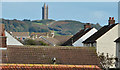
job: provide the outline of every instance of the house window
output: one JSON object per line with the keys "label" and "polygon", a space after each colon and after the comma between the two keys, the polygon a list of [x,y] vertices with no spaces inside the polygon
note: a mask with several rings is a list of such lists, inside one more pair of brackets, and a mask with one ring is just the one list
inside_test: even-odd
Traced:
{"label": "house window", "polygon": [[25,39],[24,37],[23,40]]}

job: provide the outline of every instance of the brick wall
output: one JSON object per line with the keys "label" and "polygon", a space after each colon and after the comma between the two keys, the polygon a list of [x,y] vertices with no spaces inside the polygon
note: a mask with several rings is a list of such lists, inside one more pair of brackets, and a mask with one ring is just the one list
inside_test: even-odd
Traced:
{"label": "brick wall", "polygon": [[0,47],[7,47],[6,42],[6,37],[4,36],[0,36]]}
{"label": "brick wall", "polygon": [[4,24],[1,24],[0,22],[0,35],[1,37],[4,33],[4,29],[5,30]]}
{"label": "brick wall", "polygon": [[[35,46],[33,47],[27,46],[29,47],[21,46],[22,47],[18,46],[10,46],[7,48],[7,52],[5,53],[4,51],[3,55],[4,53],[3,58],[4,56],[3,61],[3,63],[20,63],[24,64],[22,63],[28,64],[26,63],[37,64],[52,64],[53,62],[52,63],[52,58],[56,57],[54,58],[58,59],[56,61],[57,64],[64,64],[79,65],[99,65],[99,61],[97,57],[97,54],[95,53],[95,49],[87,48],[82,48],[66,47],[39,47]],[[7,59],[6,57],[7,55]]]}
{"label": "brick wall", "polygon": [[6,40],[5,33],[5,29],[4,24],[1,24],[0,22],[0,47],[6,47]]}

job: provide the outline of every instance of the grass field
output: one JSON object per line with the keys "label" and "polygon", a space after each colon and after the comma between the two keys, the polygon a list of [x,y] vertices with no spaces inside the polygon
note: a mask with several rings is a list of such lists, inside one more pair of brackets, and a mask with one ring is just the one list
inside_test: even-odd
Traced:
{"label": "grass field", "polygon": [[34,24],[43,25],[43,23],[32,23]]}

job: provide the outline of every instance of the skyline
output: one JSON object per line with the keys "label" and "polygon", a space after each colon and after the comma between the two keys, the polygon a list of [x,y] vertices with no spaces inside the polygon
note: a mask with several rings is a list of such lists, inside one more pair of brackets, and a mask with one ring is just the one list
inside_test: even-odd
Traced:
{"label": "skyline", "polygon": [[[49,19],[60,20],[74,20],[79,21],[85,23],[99,23],[101,25],[106,25],[108,21],[108,18],[111,17],[115,17],[116,22],[118,22],[118,13],[117,15],[118,11],[117,4],[119,3],[115,2],[46,2],[47,5],[48,3],[49,9]],[[3,14],[2,18],[9,19],[16,19],[21,20],[26,19],[35,20],[39,20],[43,18],[41,18],[42,16],[42,7],[44,4],[44,2],[3,2],[2,5],[2,16]],[[102,3],[102,7],[101,5]]]}

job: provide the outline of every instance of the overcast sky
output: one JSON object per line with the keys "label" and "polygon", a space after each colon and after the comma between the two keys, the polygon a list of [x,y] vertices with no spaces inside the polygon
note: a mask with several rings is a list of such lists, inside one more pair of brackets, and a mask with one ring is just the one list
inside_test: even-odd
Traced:
{"label": "overcast sky", "polygon": [[[60,20],[75,20],[80,21],[86,23],[88,22],[93,23],[98,23],[102,25],[106,25],[109,17],[112,16],[110,17],[115,17],[116,23],[118,19],[117,20],[118,14],[118,3],[116,2],[46,2],[47,5],[48,3],[49,9],[49,19]],[[2,5],[2,18],[9,19],[17,19],[21,20],[26,19],[37,20],[41,19],[42,15],[42,7],[44,3],[45,2],[3,2]]]}

